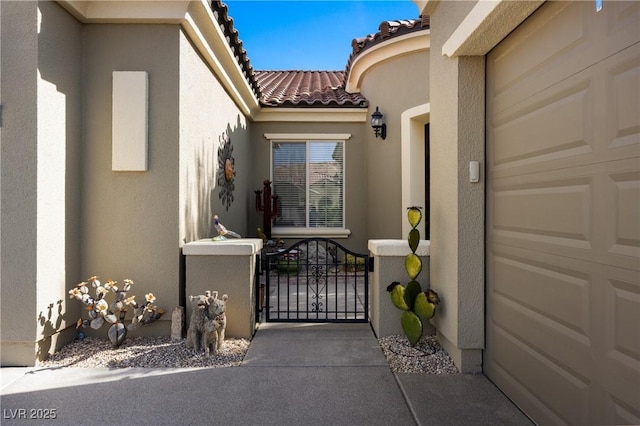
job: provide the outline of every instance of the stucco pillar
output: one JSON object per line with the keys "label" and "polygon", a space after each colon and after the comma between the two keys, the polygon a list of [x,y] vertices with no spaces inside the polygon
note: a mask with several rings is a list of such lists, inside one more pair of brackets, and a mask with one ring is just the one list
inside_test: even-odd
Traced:
{"label": "stucco pillar", "polygon": [[183,251],[186,257],[186,294],[187,298],[186,315],[186,322],[187,328],[193,309],[189,301],[189,296],[205,294],[206,290],[218,291],[220,298],[224,294],[228,295],[226,306],[227,323],[226,328],[226,336],[230,337],[251,339],[255,330],[256,319],[255,304],[256,300],[254,280],[256,255],[260,253],[262,246],[262,239],[231,239],[224,241],[212,241],[212,239],[204,239],[185,244]]}
{"label": "stucco pillar", "polygon": [[80,166],[78,153],[80,141],[80,24],[55,2],[0,2],[2,71],[1,76],[2,104],[2,225],[1,287],[2,311],[2,365],[34,365],[36,357],[43,359],[73,337],[75,320],[79,316],[80,307],[67,307],[67,274],[76,281],[80,255],[77,232],[79,228],[79,196]]}
{"label": "stucco pillar", "polygon": [[[442,46],[473,3],[446,2],[446,6],[438,3],[431,12],[431,56],[430,60],[431,126],[430,150],[431,172],[431,286],[440,294],[441,302],[438,315],[433,320],[439,334],[439,340],[452,357],[461,372],[482,372],[482,351],[484,347],[484,87],[484,56],[450,58],[443,55]],[[469,182],[469,161],[480,161],[480,183]]]}
{"label": "stucco pillar", "polygon": [[38,62],[36,21],[37,2],[0,2],[1,30],[1,81],[2,105],[1,204],[1,306],[2,366],[23,365],[33,365],[35,358],[37,283],[37,109],[37,66]]}

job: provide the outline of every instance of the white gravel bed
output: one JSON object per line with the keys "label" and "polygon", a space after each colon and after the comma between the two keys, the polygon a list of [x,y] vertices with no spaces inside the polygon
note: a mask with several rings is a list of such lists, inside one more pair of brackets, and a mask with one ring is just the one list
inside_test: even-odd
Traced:
{"label": "white gravel bed", "polygon": [[[184,339],[173,343],[169,337],[139,337],[127,338],[119,348],[114,348],[108,339],[91,337],[87,337],[82,340],[76,340],[70,343],[44,361],[37,361],[36,368],[93,368],[97,367],[118,368],[136,367],[157,368],[220,367],[234,367],[240,365],[246,354],[250,344],[249,339],[225,339],[220,352],[207,358],[203,352],[187,348]],[[459,373],[453,362],[446,352],[438,343],[435,336],[424,336],[413,349],[404,335],[394,335],[379,339],[379,343],[392,371],[399,373],[454,374]]]}
{"label": "white gravel bed", "polygon": [[68,367],[85,368],[104,367],[117,368],[136,367],[159,368],[212,367],[232,367],[240,365],[250,345],[250,341],[246,339],[225,339],[220,350],[214,355],[206,357],[203,351],[197,352],[193,349],[187,348],[184,339],[173,343],[169,337],[141,337],[127,338],[119,348],[114,348],[109,340],[91,337],[87,337],[82,340],[76,340],[70,343],[44,361],[39,361],[35,367],[49,368]]}
{"label": "white gravel bed", "polygon": [[378,339],[391,370],[397,373],[417,373],[441,375],[448,374],[455,374],[459,372],[449,355],[440,345],[437,341],[435,336],[423,336],[415,347],[411,347],[407,338],[402,335],[393,335]]}

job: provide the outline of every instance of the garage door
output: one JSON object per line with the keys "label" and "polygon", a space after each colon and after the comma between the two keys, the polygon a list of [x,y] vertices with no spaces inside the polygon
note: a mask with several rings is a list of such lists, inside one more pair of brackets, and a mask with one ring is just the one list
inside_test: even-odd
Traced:
{"label": "garage door", "polygon": [[640,2],[608,2],[596,13],[596,1],[547,2],[487,55],[487,329],[484,369],[486,374],[535,421],[541,424],[640,424],[640,6]]}

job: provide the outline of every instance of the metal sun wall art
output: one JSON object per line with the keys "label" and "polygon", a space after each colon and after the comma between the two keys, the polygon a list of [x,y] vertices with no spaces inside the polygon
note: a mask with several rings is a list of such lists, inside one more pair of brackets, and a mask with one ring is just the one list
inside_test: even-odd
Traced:
{"label": "metal sun wall art", "polygon": [[220,146],[218,149],[218,161],[217,184],[220,188],[219,197],[227,211],[234,200],[233,192],[235,188],[234,180],[236,175],[235,168],[235,160],[233,156],[233,147],[227,133],[220,136]]}

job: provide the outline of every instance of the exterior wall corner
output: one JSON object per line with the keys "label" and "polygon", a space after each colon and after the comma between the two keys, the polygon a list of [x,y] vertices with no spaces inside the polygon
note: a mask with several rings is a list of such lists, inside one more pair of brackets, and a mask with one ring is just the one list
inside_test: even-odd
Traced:
{"label": "exterior wall corner", "polygon": [[473,3],[446,2],[447,8],[437,7],[431,17],[431,39],[430,74],[439,77],[430,81],[431,123],[430,128],[430,198],[430,220],[432,252],[431,259],[431,285],[441,296],[441,314],[433,319],[440,337],[461,370],[471,372],[481,368],[482,350],[484,346],[484,177],[477,183],[471,183],[469,177],[469,161],[484,162],[484,56],[449,58],[441,55],[442,46],[456,28],[457,22],[465,17]]}

